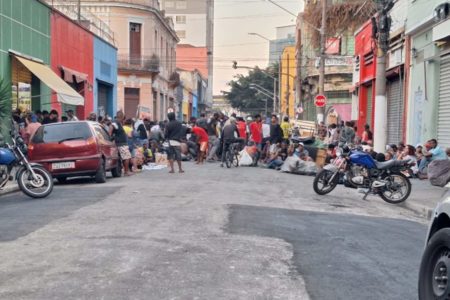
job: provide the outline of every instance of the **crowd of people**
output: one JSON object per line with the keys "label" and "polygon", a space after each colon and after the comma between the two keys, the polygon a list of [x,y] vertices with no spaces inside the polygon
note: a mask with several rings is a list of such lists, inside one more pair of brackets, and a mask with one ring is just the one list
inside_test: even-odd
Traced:
{"label": "crowd of people", "polygon": [[[171,173],[175,172],[173,163],[177,161],[179,172],[183,172],[181,160],[195,160],[197,164],[218,161],[223,166],[226,151],[235,142],[250,160],[247,165],[256,166],[260,164],[272,169],[281,169],[288,158],[293,158],[298,165],[298,161],[313,163],[316,158],[311,155],[300,137],[300,131],[297,126],[293,126],[288,117],[284,117],[282,121],[275,115],[265,119],[258,114],[244,118],[233,114],[229,117],[219,112],[213,113],[208,119],[204,113],[198,118],[191,118],[189,122],[178,122],[174,113],[169,113],[167,121],[155,122],[148,119],[127,118],[120,110],[114,119],[107,116],[103,117],[91,112],[87,120],[99,122],[114,138],[124,162],[124,175],[130,175],[139,171],[143,164],[156,162],[158,154],[167,153]],[[335,159],[337,147],[344,145],[360,148],[369,153],[378,161],[397,160],[409,160],[411,164],[411,175],[426,179],[428,166],[433,160],[447,160],[450,155],[450,149],[441,149],[436,139],[432,139],[421,145],[411,146],[400,142],[396,145],[388,145],[384,153],[376,153],[372,147],[374,135],[367,124],[362,135],[358,135],[354,122],[349,121],[327,126],[321,121],[316,132],[317,139],[313,142],[314,147],[327,149],[326,161]],[[19,110],[13,110],[13,119],[14,125],[25,141],[29,142],[36,130],[43,124],[62,122],[78,121],[73,110],[68,109],[65,116],[59,117],[57,110],[45,111],[37,111],[33,113],[23,113]]]}

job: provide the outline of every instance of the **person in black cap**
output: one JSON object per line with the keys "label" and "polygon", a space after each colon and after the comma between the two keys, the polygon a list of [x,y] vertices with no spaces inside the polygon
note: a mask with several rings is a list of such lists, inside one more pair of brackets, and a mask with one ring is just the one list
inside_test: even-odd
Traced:
{"label": "person in black cap", "polygon": [[67,119],[69,121],[79,121],[79,119],[74,115],[74,111],[71,109],[70,109],[66,111]]}

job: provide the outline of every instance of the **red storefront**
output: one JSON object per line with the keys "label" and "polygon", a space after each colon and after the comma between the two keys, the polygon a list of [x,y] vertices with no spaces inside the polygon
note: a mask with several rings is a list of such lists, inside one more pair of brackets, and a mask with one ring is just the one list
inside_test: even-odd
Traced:
{"label": "red storefront", "polygon": [[51,16],[51,66],[54,72],[57,74],[80,94],[84,99],[84,106],[73,106],[56,102],[56,94],[52,98],[52,109],[56,109],[62,117],[68,109],[73,109],[79,119],[84,119],[94,110],[93,97],[94,59],[94,35],[67,17],[53,9]]}
{"label": "red storefront", "polygon": [[359,69],[359,78],[356,78],[355,83],[355,89],[358,93],[359,103],[358,124],[357,122],[358,134],[361,135],[366,124],[369,124],[373,131],[375,107],[375,88],[376,66],[376,44],[372,37],[372,24],[369,19],[355,34],[355,51],[357,70]]}

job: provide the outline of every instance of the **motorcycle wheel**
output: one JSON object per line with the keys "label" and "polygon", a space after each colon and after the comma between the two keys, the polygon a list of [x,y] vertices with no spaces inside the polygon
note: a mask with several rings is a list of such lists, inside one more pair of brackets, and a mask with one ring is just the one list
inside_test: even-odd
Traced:
{"label": "motorcycle wheel", "polygon": [[[400,173],[401,174],[391,174],[383,178],[384,181],[386,181],[386,185],[379,193],[380,197],[385,201],[392,204],[398,204],[405,201],[409,196],[411,192],[411,184],[408,178],[404,175]],[[395,195],[399,195],[399,197],[395,197]]]}
{"label": "motorcycle wheel", "polygon": [[447,279],[447,275],[449,271],[450,261],[450,228],[443,228],[434,234],[430,240],[426,248],[421,261],[418,286],[420,300],[437,299],[448,299],[448,295],[450,294],[450,284]]}
{"label": "motorcycle wheel", "polygon": [[332,182],[329,182],[334,173],[328,170],[321,170],[316,176],[313,183],[313,187],[315,192],[319,195],[325,195],[329,193],[334,190],[338,183],[339,179],[339,174],[338,174],[334,177]]}
{"label": "motorcycle wheel", "polygon": [[34,180],[30,172],[25,168],[19,171],[18,178],[18,183],[19,187],[23,193],[30,197],[35,198],[43,198],[48,196],[52,192],[54,183],[51,174],[44,168],[40,166],[32,166],[33,171],[36,175],[36,179]]}

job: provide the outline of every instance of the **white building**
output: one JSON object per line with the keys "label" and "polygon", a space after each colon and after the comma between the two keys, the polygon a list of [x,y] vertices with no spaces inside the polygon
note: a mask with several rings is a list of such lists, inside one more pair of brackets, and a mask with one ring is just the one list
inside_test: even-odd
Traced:
{"label": "white building", "polygon": [[213,66],[214,24],[214,0],[161,0],[161,9],[165,11],[166,15],[173,18],[175,29],[180,40],[180,44],[189,44],[198,47],[206,47],[208,50],[208,81],[207,102],[212,106],[212,100]]}

